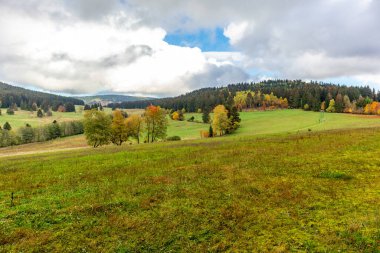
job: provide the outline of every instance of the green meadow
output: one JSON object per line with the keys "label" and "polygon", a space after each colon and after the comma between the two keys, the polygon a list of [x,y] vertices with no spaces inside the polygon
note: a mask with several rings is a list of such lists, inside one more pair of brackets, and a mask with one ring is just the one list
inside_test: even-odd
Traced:
{"label": "green meadow", "polygon": [[380,129],[373,128],[356,130],[339,130],[272,135],[261,137],[239,135],[201,140],[134,145],[126,145],[121,147],[109,146],[100,148],[0,158],[0,251],[9,252],[182,252],[258,251],[267,252],[380,252]]}
{"label": "green meadow", "polygon": [[49,117],[38,118],[35,112],[26,111],[22,110],[15,111],[15,115],[10,115],[6,114],[6,109],[2,107],[2,115],[0,115],[0,126],[4,126],[5,122],[9,122],[14,130],[27,125],[25,124],[29,124],[34,127],[38,127],[46,124],[51,123],[55,120],[60,122],[65,121],[81,120],[83,118],[83,114],[78,112],[79,113],[71,112],[53,112],[53,116]]}
{"label": "green meadow", "polygon": [[[241,128],[231,136],[200,139],[200,131],[208,130],[208,124],[194,122],[169,120],[168,136],[180,136],[184,141],[134,145],[125,144],[119,148],[111,145],[95,149],[86,146],[84,136],[74,136],[41,143],[36,143],[0,149],[0,252],[206,252],[243,251],[266,252],[380,252],[380,117],[308,112],[300,110],[280,110],[276,111],[241,112]],[[25,124],[44,124],[46,120],[80,120],[82,113],[55,113],[53,117],[40,119],[20,110],[14,116],[2,115],[0,119],[6,119],[16,128]],[[193,116],[200,122],[202,114],[186,114],[187,119]],[[141,110],[130,110],[128,114],[141,113]]]}
{"label": "green meadow", "polygon": [[[374,116],[358,115],[348,114],[326,113],[313,112],[300,110],[277,110],[275,111],[267,111],[241,112],[240,115],[242,120],[241,127],[235,135],[261,135],[281,133],[287,133],[310,130],[315,131],[335,129],[360,128],[373,127],[380,126],[380,116]],[[59,122],[65,121],[80,120],[83,118],[83,114],[77,106],[77,112],[64,113],[60,112],[53,112],[53,116],[40,118],[36,117],[36,112],[22,111],[16,111],[14,115],[7,115],[4,108],[3,113],[0,117],[0,125],[3,126],[5,122],[9,122],[15,131],[27,123],[35,127],[50,123],[56,120]],[[167,136],[180,136],[183,140],[201,138],[200,131],[208,131],[208,124],[187,121],[190,117],[194,116],[195,121],[202,122],[202,114],[198,113],[185,113],[185,121],[174,121],[169,119],[169,123]],[[126,110],[128,114],[142,114],[144,110],[136,109]],[[106,113],[111,113],[110,109],[106,108]]]}

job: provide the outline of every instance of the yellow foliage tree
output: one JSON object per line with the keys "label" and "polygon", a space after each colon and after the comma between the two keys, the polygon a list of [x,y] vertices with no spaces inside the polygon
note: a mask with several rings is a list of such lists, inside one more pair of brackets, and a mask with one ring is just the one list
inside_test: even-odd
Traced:
{"label": "yellow foliage tree", "polygon": [[225,132],[229,125],[228,112],[224,105],[219,105],[215,107],[213,111],[214,114],[212,122],[212,127],[214,131],[215,132],[219,132],[220,135],[223,135]]}
{"label": "yellow foliage tree", "polygon": [[117,145],[121,145],[124,142],[128,140],[128,130],[125,123],[125,119],[121,111],[116,109],[113,113],[113,117],[111,127],[111,142]]}
{"label": "yellow foliage tree", "polygon": [[177,111],[172,114],[172,119],[175,120],[179,120],[180,115],[179,114]]}
{"label": "yellow foliage tree", "polygon": [[234,104],[238,109],[240,111],[244,108],[246,108],[246,104],[247,96],[248,92],[242,91],[238,91],[240,92],[236,92],[236,94],[234,98]]}
{"label": "yellow foliage tree", "polygon": [[140,137],[143,131],[143,118],[139,115],[131,115],[131,116],[127,118],[125,123],[127,128],[128,134],[130,136],[136,139],[139,145],[140,141]]}

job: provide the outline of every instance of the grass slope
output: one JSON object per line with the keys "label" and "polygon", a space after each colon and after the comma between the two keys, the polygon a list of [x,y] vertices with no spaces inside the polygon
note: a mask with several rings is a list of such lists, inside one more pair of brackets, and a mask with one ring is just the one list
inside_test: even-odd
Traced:
{"label": "grass slope", "polygon": [[66,112],[68,113],[57,112],[53,112],[53,117],[48,117],[38,118],[35,112],[26,111],[20,110],[15,112],[15,115],[10,115],[6,114],[6,109],[2,109],[2,114],[0,117],[0,125],[3,126],[5,122],[9,122],[13,129],[17,129],[26,125],[27,123],[34,127],[36,127],[51,123],[55,120],[59,121],[59,122],[75,120],[81,120],[83,117],[82,113]]}
{"label": "grass slope", "polygon": [[[380,252],[380,151],[378,147],[380,136],[380,129],[363,129],[359,131],[349,130],[261,137],[241,136],[194,141],[118,147],[105,147],[95,150],[85,150],[0,159],[0,251],[29,251],[42,252],[63,251],[70,252],[89,251],[144,252],[161,251],[165,252],[232,251],[242,250],[268,252],[302,251],[317,252]],[[11,191],[14,192],[14,207],[10,202]]]}

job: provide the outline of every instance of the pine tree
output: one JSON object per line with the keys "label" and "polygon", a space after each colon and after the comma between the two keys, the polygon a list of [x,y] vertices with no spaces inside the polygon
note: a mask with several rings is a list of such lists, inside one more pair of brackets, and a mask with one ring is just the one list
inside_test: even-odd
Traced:
{"label": "pine tree", "polygon": [[213,137],[214,135],[213,129],[211,125],[210,124],[209,131],[209,137]]}
{"label": "pine tree", "polygon": [[10,122],[6,122],[3,127],[4,130],[8,130],[8,131],[12,130],[12,128],[10,124],[8,123]]}
{"label": "pine tree", "polygon": [[43,117],[43,113],[41,109],[38,109],[37,113],[37,117],[42,118]]}
{"label": "pine tree", "polygon": [[206,108],[203,110],[202,117],[202,121],[205,123],[209,123],[210,119],[210,112],[208,108]]}

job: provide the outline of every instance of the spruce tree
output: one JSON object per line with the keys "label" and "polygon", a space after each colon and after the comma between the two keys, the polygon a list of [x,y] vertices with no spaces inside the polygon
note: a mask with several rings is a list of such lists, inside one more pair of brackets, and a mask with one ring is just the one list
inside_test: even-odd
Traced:
{"label": "spruce tree", "polygon": [[37,117],[42,118],[43,117],[43,113],[41,109],[38,109],[37,113]]}
{"label": "spruce tree", "polygon": [[202,117],[202,121],[205,123],[209,123],[210,119],[210,115],[209,114],[210,112],[208,108],[205,108],[203,111]]}
{"label": "spruce tree", "polygon": [[10,131],[12,128],[10,124],[8,123],[10,122],[6,122],[3,127],[4,130],[6,130]]}

